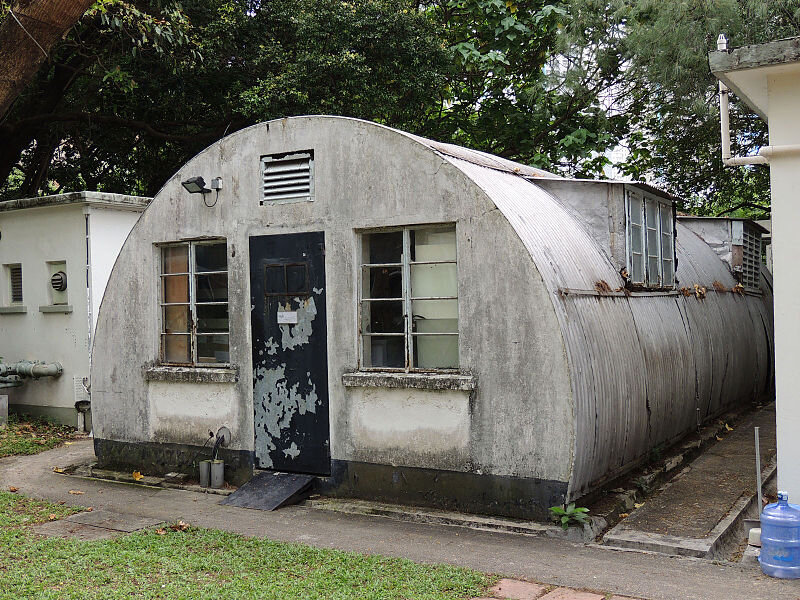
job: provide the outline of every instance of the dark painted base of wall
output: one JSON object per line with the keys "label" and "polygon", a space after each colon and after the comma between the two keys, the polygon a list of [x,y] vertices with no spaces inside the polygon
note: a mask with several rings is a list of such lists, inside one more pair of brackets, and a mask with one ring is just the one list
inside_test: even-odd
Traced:
{"label": "dark painted base of wall", "polygon": [[[180,472],[189,474],[193,479],[198,477],[198,464],[200,460],[210,459],[212,450],[210,446],[205,447],[183,444],[142,442],[124,442],[94,438],[94,448],[98,461],[98,467],[104,469],[138,470],[146,475],[164,475],[170,472]],[[218,457],[225,461],[225,480],[233,485],[241,485],[252,477],[254,461],[253,451],[219,448]]]}
{"label": "dark painted base of wall", "polygon": [[[557,481],[398,466],[336,460],[331,460],[331,477],[321,477],[317,480],[316,491],[324,495],[355,498],[430,507],[476,514],[493,515],[532,520],[549,520],[548,507],[564,504],[568,483]],[[197,462],[211,457],[211,448],[180,444],[145,442],[122,442],[95,438],[94,446],[99,468],[138,470],[147,475],[161,475],[175,471],[197,476]],[[225,480],[234,485],[241,485],[252,477],[254,465],[253,452],[220,448],[219,455],[225,462]]]}
{"label": "dark painted base of wall", "polygon": [[558,481],[491,475],[356,462],[332,460],[331,478],[320,478],[317,491],[326,495],[367,499],[438,508],[462,512],[493,515],[532,520],[549,520],[549,507],[564,504],[568,483]]}

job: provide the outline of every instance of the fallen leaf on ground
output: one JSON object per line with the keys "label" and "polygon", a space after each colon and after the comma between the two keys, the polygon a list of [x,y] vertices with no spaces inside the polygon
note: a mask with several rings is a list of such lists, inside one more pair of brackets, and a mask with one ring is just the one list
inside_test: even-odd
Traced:
{"label": "fallen leaf on ground", "polygon": [[65,501],[63,500],[61,500],[56,503],[60,505],[66,504],[65,503]]}
{"label": "fallen leaf on ground", "polygon": [[717,435],[716,437],[715,435],[716,440],[718,441],[722,441],[723,438]]}
{"label": "fallen leaf on ground", "polygon": [[619,516],[621,518],[625,518],[629,516],[629,513],[620,513]]}
{"label": "fallen leaf on ground", "polygon": [[189,526],[188,524],[180,520],[175,524],[171,525],[170,528],[171,529],[175,531],[185,531]]}
{"label": "fallen leaf on ground", "polygon": [[731,427],[726,423],[725,425],[725,429],[728,431],[733,431],[733,428]]}
{"label": "fallen leaf on ground", "polygon": [[93,511],[93,507],[88,507],[84,510],[91,513]]}
{"label": "fallen leaf on ground", "polygon": [[48,517],[50,521],[56,520],[57,519],[57,515],[53,513],[50,513]]}
{"label": "fallen leaf on ground", "polygon": [[62,475],[65,471],[62,468],[54,466],[53,468],[53,472],[58,473],[62,473]]}
{"label": "fallen leaf on ground", "polygon": [[133,479],[136,481],[142,480],[144,476],[138,471],[134,471],[132,474]]}
{"label": "fallen leaf on ground", "polygon": [[644,505],[644,503],[634,503],[634,508],[638,509]]}
{"label": "fallen leaf on ground", "polygon": [[76,495],[80,495],[84,494],[84,492],[79,490],[69,490],[69,494]]}
{"label": "fallen leaf on ground", "polygon": [[166,531],[165,530],[160,528],[160,529],[155,530],[155,533],[159,535],[165,535],[166,533]]}
{"label": "fallen leaf on ground", "polygon": [[66,445],[73,445],[74,442],[71,442],[67,441],[63,443]]}
{"label": "fallen leaf on ground", "polygon": [[12,493],[16,493],[18,490],[18,488],[13,486],[11,486],[7,489]]}

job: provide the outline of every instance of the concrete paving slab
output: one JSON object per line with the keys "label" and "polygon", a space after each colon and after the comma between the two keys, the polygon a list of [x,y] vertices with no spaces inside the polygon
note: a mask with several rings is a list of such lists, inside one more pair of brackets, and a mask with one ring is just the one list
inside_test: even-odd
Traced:
{"label": "concrete paving slab", "polygon": [[48,537],[55,537],[69,539],[75,539],[84,541],[109,539],[123,535],[122,531],[93,526],[80,523],[71,522],[66,520],[61,520],[44,523],[31,528],[36,533]]}
{"label": "concrete paving slab", "polygon": [[163,523],[162,519],[144,517],[104,510],[92,510],[94,511],[78,513],[70,516],[64,520],[74,523],[78,523],[128,533]]}
{"label": "concrete paving slab", "polygon": [[604,596],[595,593],[583,592],[566,588],[559,588],[548,593],[541,597],[541,600],[604,600]]}
{"label": "concrete paving slab", "polygon": [[495,598],[501,598],[515,600],[536,600],[548,589],[544,586],[519,580],[505,578],[500,580],[495,586],[490,589]]}
{"label": "concrete paving slab", "polygon": [[774,403],[753,414],[735,427],[727,436],[696,459],[674,479],[604,536],[605,544],[697,557],[716,556],[723,544],[723,536],[740,522],[736,520],[747,511],[755,494],[755,460],[753,426],[759,426],[762,464],[769,466],[764,473],[774,472],[774,460],[776,452]]}
{"label": "concrete paving slab", "polygon": [[[169,522],[181,519],[193,525],[282,541],[299,542],[321,547],[403,558],[422,563],[445,563],[561,587],[583,589],[647,600],[729,600],[743,598],[750,600],[798,600],[798,582],[770,578],[751,568],[746,569],[732,564],[643,552],[622,551],[591,544],[578,544],[559,539],[415,523],[315,510],[297,505],[272,512],[263,512],[224,506],[209,505],[202,501],[207,495],[187,491],[163,490],[110,482],[81,481],[82,497],[70,496],[68,491],[75,488],[75,478],[52,472],[53,465],[65,466],[93,460],[91,440],[31,456],[0,458],[0,489],[12,485],[28,496],[93,506],[97,510],[107,510],[157,518]],[[166,505],[159,494],[171,494],[173,500]]]}

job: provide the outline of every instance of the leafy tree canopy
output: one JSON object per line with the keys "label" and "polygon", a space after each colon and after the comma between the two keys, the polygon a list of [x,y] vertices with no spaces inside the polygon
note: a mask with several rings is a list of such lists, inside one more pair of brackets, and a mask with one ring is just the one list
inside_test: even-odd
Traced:
{"label": "leafy tree canopy", "polygon": [[[760,167],[722,168],[715,78],[708,71],[707,54],[722,30],[735,46],[800,34],[800,9],[795,0],[550,0],[362,0],[185,0],[99,0],[51,55],[51,60],[0,123],[0,135],[9,142],[0,147],[0,196],[13,197],[86,188],[152,195],[187,158],[225,134],[258,121],[297,114],[338,114],[369,119],[438,139],[458,143],[566,174],[590,177],[602,174],[611,149],[622,143],[630,153],[620,168],[635,179],[646,178],[687,200],[686,209],[708,215],[726,211],[741,216],[761,216],[768,208],[768,170]],[[733,102],[734,153],[744,154],[767,142],[765,125],[747,108]]]}

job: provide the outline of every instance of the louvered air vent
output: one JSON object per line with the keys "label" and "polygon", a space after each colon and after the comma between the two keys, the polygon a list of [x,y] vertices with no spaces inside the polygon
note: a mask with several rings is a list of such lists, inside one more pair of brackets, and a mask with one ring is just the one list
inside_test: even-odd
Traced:
{"label": "louvered air vent", "polygon": [[759,290],[761,258],[761,234],[748,224],[745,223],[743,230],[743,249],[742,282],[746,289]]}
{"label": "louvered air vent", "polygon": [[313,199],[313,152],[308,152],[297,153],[262,157],[262,193],[261,204],[282,201],[309,201]]}
{"label": "louvered air vent", "polygon": [[11,303],[20,303],[23,301],[22,284],[22,265],[10,265],[9,269],[10,291]]}

